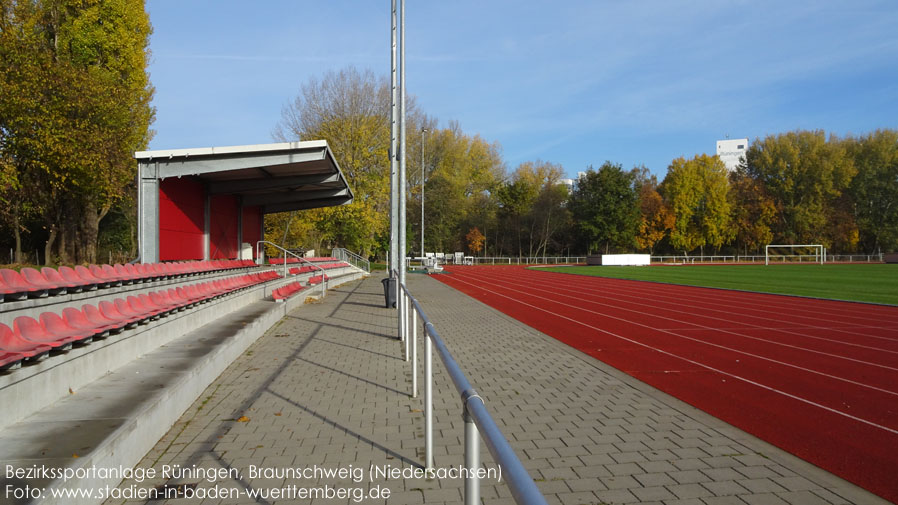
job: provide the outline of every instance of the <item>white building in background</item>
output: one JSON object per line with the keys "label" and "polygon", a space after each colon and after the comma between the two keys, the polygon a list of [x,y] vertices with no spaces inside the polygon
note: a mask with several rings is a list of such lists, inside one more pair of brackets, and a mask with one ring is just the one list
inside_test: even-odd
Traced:
{"label": "white building in background", "polygon": [[716,153],[724,163],[728,171],[733,171],[745,155],[748,145],[748,138],[742,138],[740,139],[734,139],[718,140],[717,143]]}
{"label": "white building in background", "polygon": [[573,192],[574,184],[574,179],[566,178],[564,179],[560,179],[558,184],[562,184],[567,186],[570,192]]}

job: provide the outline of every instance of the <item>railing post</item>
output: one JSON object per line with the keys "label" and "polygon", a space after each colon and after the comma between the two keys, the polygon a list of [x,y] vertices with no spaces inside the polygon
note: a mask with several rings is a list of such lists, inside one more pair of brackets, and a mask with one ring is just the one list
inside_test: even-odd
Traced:
{"label": "railing post", "polygon": [[416,344],[417,340],[417,312],[412,308],[411,313],[412,320],[411,327],[412,363],[412,397],[417,398],[417,348]]}
{"label": "railing post", "polygon": [[408,332],[408,315],[407,313],[409,305],[408,301],[408,293],[405,291],[405,295],[402,300],[401,320],[403,338],[405,342],[405,361],[409,361],[410,347],[410,340]]}
{"label": "railing post", "polygon": [[465,448],[465,466],[466,470],[464,500],[465,505],[480,505],[480,482],[477,476],[477,472],[480,467],[479,431],[467,408],[467,402],[475,396],[468,396],[464,398],[464,410],[463,414],[464,424]]}
{"label": "railing post", "polygon": [[427,332],[427,326],[424,327],[425,356],[425,438],[425,469],[432,469],[434,464],[433,455],[433,381],[432,358],[432,344],[431,339]]}

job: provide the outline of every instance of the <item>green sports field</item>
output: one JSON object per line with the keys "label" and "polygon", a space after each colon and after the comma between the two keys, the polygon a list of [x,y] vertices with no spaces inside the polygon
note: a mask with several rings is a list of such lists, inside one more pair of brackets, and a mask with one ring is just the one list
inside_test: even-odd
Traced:
{"label": "green sports field", "polygon": [[898,305],[898,265],[871,264],[819,265],[672,265],[641,267],[588,266],[543,268],[539,269],[564,273],[660,282],[696,286],[722,288],[843,300],[848,300]]}

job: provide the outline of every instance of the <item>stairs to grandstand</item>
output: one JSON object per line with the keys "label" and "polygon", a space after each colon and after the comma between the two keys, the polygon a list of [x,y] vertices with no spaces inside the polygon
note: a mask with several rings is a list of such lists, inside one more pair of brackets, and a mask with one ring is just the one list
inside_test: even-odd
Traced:
{"label": "stairs to grandstand", "polygon": [[[0,270],[0,406],[0,461],[24,472],[10,477],[7,472],[0,473],[0,489],[42,489],[41,499],[16,500],[12,503],[100,503],[95,497],[51,497],[53,491],[110,487],[119,482],[105,470],[135,465],[203,391],[238,356],[284,316],[310,298],[324,297],[327,289],[368,275],[364,269],[335,257],[297,258],[285,255],[260,265],[250,260],[224,260],[132,265],[108,265],[52,269]],[[60,470],[53,475],[23,471],[35,467]],[[58,478],[66,468],[77,477]]]}

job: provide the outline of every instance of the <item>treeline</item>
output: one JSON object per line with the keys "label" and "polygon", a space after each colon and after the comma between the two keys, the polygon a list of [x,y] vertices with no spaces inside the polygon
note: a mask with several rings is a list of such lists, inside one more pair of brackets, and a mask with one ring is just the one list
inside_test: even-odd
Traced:
{"label": "treeline", "polygon": [[0,246],[13,249],[15,262],[37,261],[31,253],[40,248],[39,261],[46,263],[97,262],[98,244],[133,255],[135,249],[134,188],[135,170],[133,151],[144,149],[149,142],[154,111],[150,104],[153,92],[147,73],[149,35],[152,31],[143,0],[0,0],[0,230]]}
{"label": "treeline", "polygon": [[[898,249],[898,131],[882,129],[861,137],[828,137],[821,131],[798,131],[758,138],[749,148],[742,166],[729,174],[719,157],[704,155],[673,160],[660,183],[644,166],[627,170],[611,161],[591,168],[570,188],[562,183],[564,168],[545,161],[524,162],[509,172],[497,145],[464,133],[456,123],[438,129],[436,119],[424,115],[410,97],[407,132],[408,230],[409,254],[421,254],[421,193],[424,199],[424,249],[429,252],[462,252],[487,256],[581,255],[594,252],[707,253],[752,253],[771,243],[820,243],[837,252],[874,252]],[[266,217],[267,240],[318,249],[340,246],[383,259],[389,243],[389,88],[386,79],[350,68],[305,83],[296,99],[285,107],[274,134],[280,141],[327,139],[357,196],[354,205]]]}

